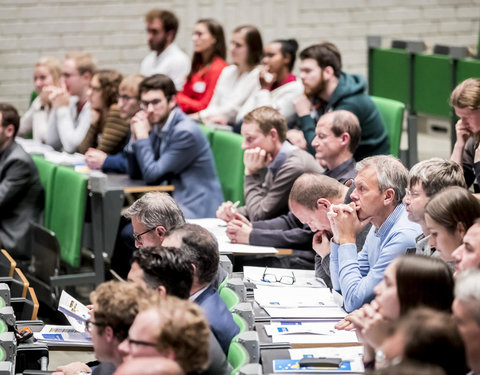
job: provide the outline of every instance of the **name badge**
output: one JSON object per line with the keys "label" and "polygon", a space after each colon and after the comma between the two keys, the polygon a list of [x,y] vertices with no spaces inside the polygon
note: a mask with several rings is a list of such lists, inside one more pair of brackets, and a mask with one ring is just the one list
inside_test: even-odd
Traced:
{"label": "name badge", "polygon": [[200,82],[196,82],[193,86],[193,91],[197,93],[204,93],[206,88],[206,83],[202,81],[198,81]]}

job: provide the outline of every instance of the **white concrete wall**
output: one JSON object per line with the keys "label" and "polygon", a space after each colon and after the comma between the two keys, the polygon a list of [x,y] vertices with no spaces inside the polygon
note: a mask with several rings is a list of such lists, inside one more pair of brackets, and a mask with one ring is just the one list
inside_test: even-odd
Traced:
{"label": "white concrete wall", "polygon": [[143,16],[150,8],[159,7],[174,10],[181,22],[177,41],[186,52],[191,53],[190,37],[195,20],[202,17],[214,17],[223,22],[228,39],[232,29],[241,24],[249,23],[260,27],[265,42],[275,38],[297,37],[301,49],[318,41],[328,40],[338,45],[343,55],[344,71],[366,74],[366,35],[382,35],[385,47],[393,39],[424,40],[431,46],[436,43],[476,47],[480,24],[480,0],[159,0],[155,1],[101,0],[0,0],[0,101],[10,102],[24,112],[32,87],[33,64],[43,55],[52,55],[62,58],[66,52],[73,50],[83,50],[91,52],[97,59],[100,67],[117,69],[125,74],[136,72],[142,57],[148,52]]}

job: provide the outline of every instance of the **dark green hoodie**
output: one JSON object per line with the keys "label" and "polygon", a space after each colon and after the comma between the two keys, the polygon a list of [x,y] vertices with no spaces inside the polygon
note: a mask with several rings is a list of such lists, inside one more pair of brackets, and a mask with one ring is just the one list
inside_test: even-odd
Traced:
{"label": "dark green hoodie", "polygon": [[[360,143],[353,157],[358,161],[366,157],[381,154],[389,154],[390,149],[388,136],[381,118],[376,106],[365,92],[366,86],[365,80],[361,75],[349,74],[342,72],[338,80],[338,84],[326,106],[317,110],[319,117],[325,113],[335,110],[347,110],[353,113],[358,117],[362,131]],[[313,118],[309,115],[300,118],[301,125],[308,145],[308,151],[314,155],[315,151],[311,144],[314,137],[316,124]]]}

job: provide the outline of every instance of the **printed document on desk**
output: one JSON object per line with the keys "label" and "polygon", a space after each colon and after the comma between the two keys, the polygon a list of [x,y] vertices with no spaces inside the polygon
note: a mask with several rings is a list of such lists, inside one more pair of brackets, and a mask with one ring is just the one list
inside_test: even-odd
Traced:
{"label": "printed document on desk", "polygon": [[223,220],[216,218],[205,218],[203,219],[192,219],[186,220],[190,223],[199,225],[208,230],[215,236],[218,242],[220,254],[249,254],[253,255],[257,254],[266,255],[274,255],[279,252],[273,247],[259,246],[254,246],[242,244],[232,244],[226,233],[226,224]]}
{"label": "printed document on desk", "polygon": [[291,344],[353,344],[359,343],[355,331],[336,330],[334,327],[337,322],[320,322],[322,321],[310,322],[304,321],[299,324],[281,324],[272,322],[272,324],[263,326],[268,336],[271,336],[273,343],[280,342],[288,342]]}
{"label": "printed document on desk", "polygon": [[254,300],[262,307],[295,308],[299,307],[304,308],[335,307],[339,307],[334,300],[332,294],[328,288],[315,288],[307,287],[285,288],[277,288],[267,285],[257,284],[257,288],[254,291]]}
{"label": "printed document on desk", "polygon": [[[326,284],[322,280],[315,277],[315,271],[311,270],[291,269],[279,268],[244,266],[244,280],[250,282],[254,283],[257,287],[261,285],[266,286],[282,287],[284,288],[289,287],[289,288],[293,287],[322,288],[326,288]],[[292,277],[292,272],[295,277],[295,282],[292,284],[284,284],[280,282],[274,282],[262,280],[264,273],[267,273],[271,275],[275,275],[278,280],[283,276]]]}
{"label": "printed document on desk", "polygon": [[80,332],[84,332],[85,325],[85,321],[90,318],[90,316],[88,308],[80,302],[64,291],[62,291],[59,303],[58,310],[64,314],[69,322],[76,331]]}
{"label": "printed document on desk", "polygon": [[298,360],[305,358],[340,358],[344,361],[350,362],[351,369],[351,373],[364,373],[363,356],[363,346],[350,346],[348,347],[333,347],[313,348],[289,349],[291,359]]}
{"label": "printed document on desk", "polygon": [[46,325],[41,332],[35,332],[34,337],[40,342],[45,343],[49,345],[62,346],[84,346],[91,347],[93,346],[91,337],[89,333],[85,332],[77,332],[72,326],[50,325]]}

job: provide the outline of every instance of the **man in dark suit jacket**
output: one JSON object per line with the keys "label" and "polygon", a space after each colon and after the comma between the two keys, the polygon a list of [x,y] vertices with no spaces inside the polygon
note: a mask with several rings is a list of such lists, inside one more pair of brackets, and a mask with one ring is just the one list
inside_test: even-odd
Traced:
{"label": "man in dark suit jacket", "polygon": [[166,234],[163,245],[181,248],[194,267],[194,278],[192,287],[190,291],[190,299],[194,301],[204,309],[212,331],[226,354],[233,337],[239,333],[239,328],[234,321],[231,313],[220,296],[217,290],[212,284],[217,276],[219,261],[218,245],[216,240],[209,231],[195,224],[185,224],[185,225],[175,228]]}
{"label": "man in dark suit jacket", "polygon": [[171,79],[164,75],[159,74],[144,79],[139,85],[140,104],[141,110],[131,119],[131,140],[125,149],[128,165],[128,172],[131,178],[141,178],[148,184],[158,184],[166,182],[173,184],[175,188],[173,196],[186,218],[215,217],[216,208],[223,202],[223,196],[209,143],[197,124],[177,107],[175,86]]}
{"label": "man in dark suit jacket", "polygon": [[7,250],[17,260],[30,260],[31,254],[28,245],[28,236],[30,220],[40,222],[44,204],[44,192],[39,177],[37,169],[32,159],[14,139],[19,127],[19,114],[11,104],[0,103],[0,234],[1,246]]}

